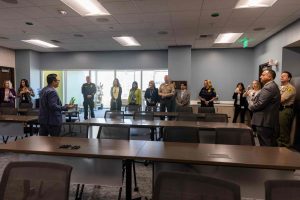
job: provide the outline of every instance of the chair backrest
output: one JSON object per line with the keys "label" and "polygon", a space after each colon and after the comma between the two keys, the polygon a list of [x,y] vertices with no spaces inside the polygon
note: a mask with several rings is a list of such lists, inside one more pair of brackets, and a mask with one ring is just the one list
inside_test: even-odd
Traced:
{"label": "chair backrest", "polygon": [[215,108],[213,107],[198,107],[198,113],[215,113]]}
{"label": "chair backrest", "polygon": [[152,112],[140,111],[136,111],[138,112],[134,112],[133,119],[136,120],[154,120],[154,113]]}
{"label": "chair backrest", "polygon": [[19,108],[25,108],[32,109],[33,105],[32,103],[20,103],[19,106]]}
{"label": "chair backrest", "polygon": [[106,111],[104,117],[106,119],[115,119],[124,120],[124,112],[122,111]]}
{"label": "chair backrest", "polygon": [[163,141],[168,142],[178,142],[195,143],[199,143],[200,141],[198,132],[198,128],[192,127],[166,127],[164,128]]}
{"label": "chair backrest", "polygon": [[33,199],[54,200],[65,200],[69,199],[69,193],[70,179],[72,168],[71,166],[60,164],[55,163],[37,162],[10,162],[6,167],[3,174],[0,186],[0,199]]}
{"label": "chair backrest", "polygon": [[196,199],[207,200],[217,199],[236,200],[241,200],[240,187],[233,183],[226,181],[210,177],[208,177],[192,173],[173,172],[163,171],[158,174],[154,187],[153,200],[192,200]]}
{"label": "chair backrest", "polygon": [[198,121],[198,116],[195,114],[191,113],[179,112],[177,118],[178,121]]}
{"label": "chair backrest", "polygon": [[125,111],[140,111],[141,109],[141,105],[129,105],[125,106]]}
{"label": "chair backrest", "polygon": [[176,108],[176,112],[193,113],[192,107],[188,106],[177,106]]}
{"label": "chair backrest", "polygon": [[157,108],[159,107],[155,106],[146,106],[145,109],[145,111],[153,112],[157,112]]}
{"label": "chair backrest", "polygon": [[6,107],[0,107],[0,114],[7,115],[17,115],[18,114],[18,110],[16,108]]}
{"label": "chair backrest", "polygon": [[239,145],[247,145],[254,146],[255,144],[252,129],[248,128],[216,128],[216,144],[220,144]]}
{"label": "chair backrest", "polygon": [[29,109],[25,114],[25,115],[32,116],[39,116],[39,110],[33,109]]}
{"label": "chair backrest", "polygon": [[300,181],[298,180],[270,180],[265,182],[265,200],[281,200],[285,199],[290,200],[299,200],[300,198]]}
{"label": "chair backrest", "polygon": [[129,140],[130,138],[130,128],[128,127],[111,126],[109,127],[100,127],[99,130],[97,138],[100,139],[112,139]]}
{"label": "chair backrest", "polygon": [[211,113],[206,113],[205,116],[204,121],[209,122],[226,122],[226,123],[228,122],[228,118],[227,114]]}

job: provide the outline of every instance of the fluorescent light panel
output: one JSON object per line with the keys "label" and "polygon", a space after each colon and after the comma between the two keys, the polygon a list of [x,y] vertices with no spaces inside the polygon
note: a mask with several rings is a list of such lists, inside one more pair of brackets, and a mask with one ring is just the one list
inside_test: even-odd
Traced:
{"label": "fluorescent light panel", "polygon": [[28,40],[21,40],[24,42],[32,44],[38,46],[45,48],[58,48],[59,46],[54,45],[50,43],[40,40],[36,39],[32,39]]}
{"label": "fluorescent light panel", "polygon": [[128,36],[123,36],[119,37],[113,37],[113,39],[117,41],[119,43],[124,46],[141,46],[141,45],[134,37]]}
{"label": "fluorescent light panel", "polygon": [[98,0],[60,0],[64,3],[82,16],[91,16],[106,15],[110,15],[110,13],[102,6]]}
{"label": "fluorescent light panel", "polygon": [[236,9],[245,8],[249,8],[266,7],[270,7],[278,0],[239,0],[236,5],[235,7]]}
{"label": "fluorescent light panel", "polygon": [[244,33],[222,33],[221,35],[220,33],[214,43],[233,43]]}

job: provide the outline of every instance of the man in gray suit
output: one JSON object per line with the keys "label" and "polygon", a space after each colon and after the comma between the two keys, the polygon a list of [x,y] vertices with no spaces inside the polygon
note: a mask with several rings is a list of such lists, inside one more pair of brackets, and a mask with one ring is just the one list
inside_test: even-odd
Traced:
{"label": "man in gray suit", "polygon": [[259,141],[261,146],[277,146],[276,139],[278,135],[279,131],[279,119],[280,97],[280,93],[278,85],[274,81],[275,76],[276,78],[276,74],[272,69],[268,69],[263,71],[260,77],[261,81],[264,85],[260,92],[249,105],[249,110],[253,111],[252,124],[256,129]]}
{"label": "man in gray suit", "polygon": [[40,128],[39,135],[44,136],[59,136],[61,130],[62,122],[62,111],[66,111],[69,109],[74,107],[74,105],[69,105],[63,106],[55,89],[59,86],[59,84],[60,80],[58,79],[56,74],[49,74],[47,77],[47,81],[48,85],[41,90],[40,95],[40,101],[39,118]]}
{"label": "man in gray suit", "polygon": [[181,89],[178,93],[177,91],[176,98],[176,105],[177,109],[179,107],[185,107],[189,105],[190,103],[190,93],[187,89],[187,87],[186,83],[181,83]]}

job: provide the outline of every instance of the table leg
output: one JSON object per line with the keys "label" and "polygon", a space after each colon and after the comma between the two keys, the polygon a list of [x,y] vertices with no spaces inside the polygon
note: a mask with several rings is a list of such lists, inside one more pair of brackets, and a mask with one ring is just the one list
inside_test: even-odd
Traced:
{"label": "table leg", "polygon": [[130,160],[125,160],[126,174],[126,200],[131,200],[132,198],[132,162],[134,161]]}
{"label": "table leg", "polygon": [[155,128],[153,127],[151,127],[150,130],[150,137],[151,141],[154,141],[154,132]]}

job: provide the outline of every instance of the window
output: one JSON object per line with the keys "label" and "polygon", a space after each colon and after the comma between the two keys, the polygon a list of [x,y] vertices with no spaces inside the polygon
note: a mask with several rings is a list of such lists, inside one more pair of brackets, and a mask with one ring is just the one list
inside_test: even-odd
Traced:
{"label": "window", "polygon": [[116,78],[118,78],[122,88],[122,99],[127,99],[129,95],[129,92],[132,86],[133,81],[137,81],[138,83],[139,88],[140,88],[141,78],[141,71],[127,70],[117,70],[116,73]]}
{"label": "window", "polygon": [[[98,71],[97,72],[97,79],[96,83],[98,91],[97,92],[96,103],[98,104],[102,103],[104,107],[110,107],[110,102],[111,96],[110,91],[113,84],[114,76],[114,70],[100,70]],[[100,94],[100,84],[102,84],[102,96]],[[102,98],[102,102],[99,100],[101,100],[101,96]]]}
{"label": "window", "polygon": [[159,87],[164,81],[164,76],[169,74],[167,70],[155,70],[147,71],[149,70],[144,70],[142,73],[143,80],[142,87],[142,88],[144,92],[148,87],[149,82],[150,80],[154,80],[156,88],[160,88]]}

